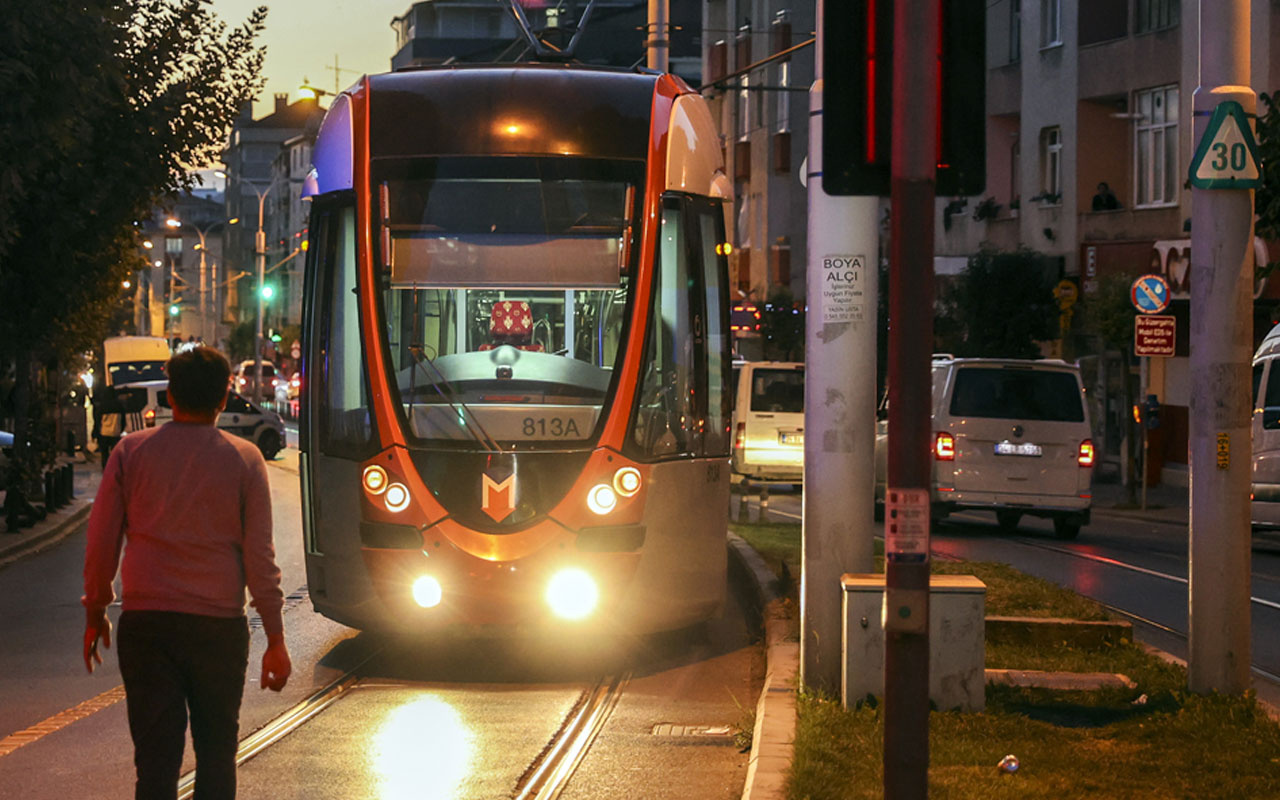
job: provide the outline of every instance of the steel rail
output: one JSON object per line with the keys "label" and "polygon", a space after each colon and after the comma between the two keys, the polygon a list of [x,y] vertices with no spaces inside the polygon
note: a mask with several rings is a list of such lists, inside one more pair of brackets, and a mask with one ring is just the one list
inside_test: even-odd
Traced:
{"label": "steel rail", "polygon": [[631,676],[627,673],[601,680],[580,699],[564,725],[517,784],[514,800],[554,800],[559,797],[617,704]]}

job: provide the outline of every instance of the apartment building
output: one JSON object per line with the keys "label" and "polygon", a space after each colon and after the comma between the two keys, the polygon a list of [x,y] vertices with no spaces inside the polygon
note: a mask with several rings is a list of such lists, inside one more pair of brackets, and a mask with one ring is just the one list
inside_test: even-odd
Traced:
{"label": "apartment building", "polygon": [[[1056,277],[1074,284],[1083,307],[1110,275],[1164,274],[1172,288],[1171,314],[1177,318],[1177,355],[1125,367],[1120,353],[1101,352],[1079,314],[1069,336],[1087,379],[1096,434],[1104,459],[1123,471],[1122,455],[1128,409],[1122,402],[1125,380],[1132,398],[1154,393],[1163,405],[1161,428],[1151,433],[1152,465],[1147,479],[1185,482],[1187,474],[1187,418],[1191,381],[1188,371],[1191,194],[1186,177],[1193,150],[1192,103],[1198,80],[1200,2],[1172,0],[992,0],[987,5],[987,178],[985,195],[972,198],[939,198],[939,213],[949,206],[947,225],[937,224],[938,273],[962,270],[966,257],[984,246],[1004,251],[1025,248],[1047,255]],[[1267,0],[1252,0],[1251,60],[1253,89],[1260,92],[1274,89],[1280,55],[1280,15]],[[1280,281],[1271,280],[1255,287],[1255,332],[1260,340],[1280,309]],[[1268,259],[1268,246],[1259,240],[1254,246],[1260,263]],[[1106,184],[1116,199],[1108,200],[1100,184]]]}

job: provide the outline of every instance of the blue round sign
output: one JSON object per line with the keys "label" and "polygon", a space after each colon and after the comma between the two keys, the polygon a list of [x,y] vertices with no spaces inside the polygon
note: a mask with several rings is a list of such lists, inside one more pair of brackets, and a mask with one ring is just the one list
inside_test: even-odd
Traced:
{"label": "blue round sign", "polygon": [[1131,289],[1131,301],[1138,312],[1145,314],[1159,314],[1168,307],[1170,300],[1169,284],[1162,276],[1155,274],[1148,274],[1135,279]]}

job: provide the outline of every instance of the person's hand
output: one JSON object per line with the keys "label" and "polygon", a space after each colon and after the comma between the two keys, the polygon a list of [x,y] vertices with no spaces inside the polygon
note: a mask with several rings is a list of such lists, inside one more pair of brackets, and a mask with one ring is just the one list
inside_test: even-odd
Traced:
{"label": "person's hand", "polygon": [[111,643],[111,633],[112,627],[105,609],[94,609],[86,608],[86,624],[83,642],[83,655],[87,671],[92,674],[96,664],[102,664],[102,658],[98,650],[99,639],[104,648],[109,648]]}
{"label": "person's hand", "polygon": [[260,688],[265,689],[269,688],[274,691],[279,692],[284,688],[291,673],[291,660],[282,635],[268,638],[268,646],[263,656]]}

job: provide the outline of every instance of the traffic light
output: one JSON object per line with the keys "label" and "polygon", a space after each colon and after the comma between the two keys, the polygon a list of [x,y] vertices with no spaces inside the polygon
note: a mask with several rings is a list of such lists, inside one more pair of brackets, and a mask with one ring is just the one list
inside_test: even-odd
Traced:
{"label": "traffic light", "polygon": [[180,312],[180,306],[176,303],[169,306],[169,312],[171,316],[178,316]]}
{"label": "traffic light", "polygon": [[274,295],[274,287],[270,284],[264,284],[260,290],[261,296],[264,301],[270,301]]}
{"label": "traffic light", "polygon": [[1160,403],[1156,395],[1148,393],[1143,414],[1143,420],[1147,429],[1156,429],[1160,427]]}
{"label": "traffic light", "polygon": [[[823,189],[831,195],[889,195],[892,144],[894,12],[893,0],[845,0],[824,5],[822,173]],[[941,0],[942,26],[939,55],[939,120],[936,189],[937,195],[975,195],[985,188],[985,0]]]}

